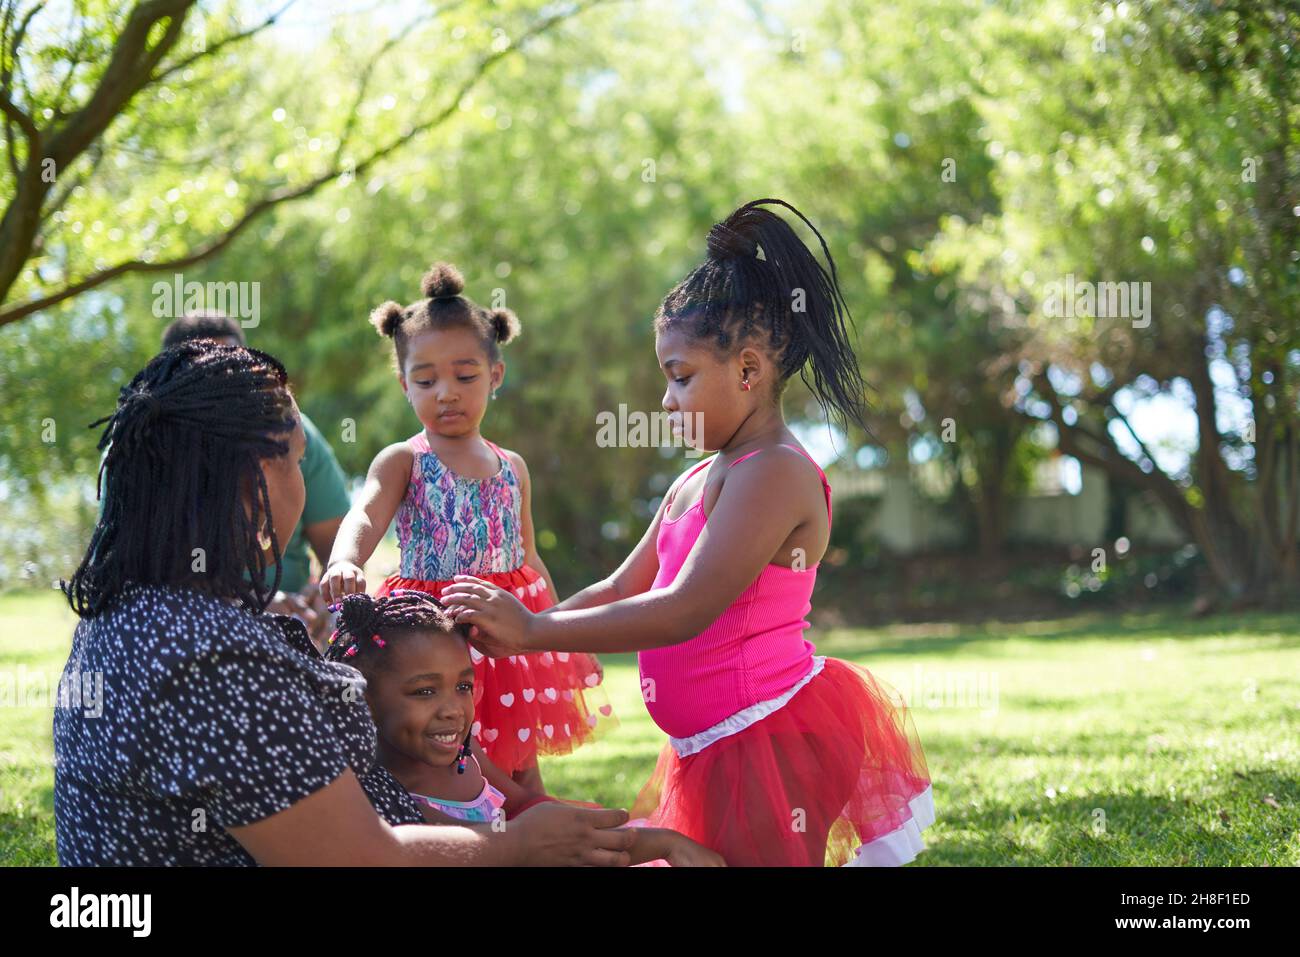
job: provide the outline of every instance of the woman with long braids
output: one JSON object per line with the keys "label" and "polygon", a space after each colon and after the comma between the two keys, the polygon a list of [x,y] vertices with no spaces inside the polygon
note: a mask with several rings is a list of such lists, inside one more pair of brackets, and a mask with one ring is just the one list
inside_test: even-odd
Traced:
{"label": "woman with long braids", "polygon": [[902,696],[861,666],[819,655],[804,635],[818,563],[828,546],[831,498],[825,475],[788,430],[781,409],[781,391],[797,371],[825,407],[864,427],[864,392],[833,262],[823,241],[829,274],[772,205],[786,207],[812,229],[801,213],[779,199],[747,203],[711,229],[707,258],[667,295],[655,320],[656,352],[668,385],[662,402],[677,430],[702,419],[702,428],[685,434],[687,443],[719,453],[688,471],[670,489],[642,540],[616,573],[541,614],[532,614],[509,593],[464,575],[442,593],[460,622],[472,624],[471,638],[485,654],[508,655],[541,648],[594,653],[638,652],[644,701],[653,719],[671,738],[633,810],[720,853],[729,865],[899,865],[914,859],[934,814],[928,768]]}
{"label": "woman with long braids", "polygon": [[[547,804],[528,809],[501,834],[481,825],[430,826],[405,790],[375,760],[375,729],[354,667],[323,661],[297,619],[263,613],[278,585],[281,545],[303,511],[304,484],[298,465],[306,439],[281,363],[258,350],[192,340],[159,353],[123,390],[101,440],[104,508],[84,558],[64,591],[79,617],[54,716],[56,843],[64,865],[434,864],[628,864],[636,831],[621,828],[627,812]],[[81,706],[81,688],[98,685],[96,707]]]}

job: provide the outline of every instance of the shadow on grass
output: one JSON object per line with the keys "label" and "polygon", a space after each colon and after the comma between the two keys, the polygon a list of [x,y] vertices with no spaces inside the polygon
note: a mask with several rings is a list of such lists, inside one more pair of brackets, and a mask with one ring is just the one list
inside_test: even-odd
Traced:
{"label": "shadow on grass", "polygon": [[[944,828],[942,841],[927,841],[930,853],[917,861],[926,866],[1254,866],[1274,864],[1295,831],[1300,800],[1300,782],[1269,768],[1237,771],[1193,796],[1107,791],[1048,799],[1035,793],[1018,800],[987,800],[987,792],[981,792],[981,804],[937,802],[937,821]],[[1002,754],[1014,754],[1016,749],[1002,749]]]}

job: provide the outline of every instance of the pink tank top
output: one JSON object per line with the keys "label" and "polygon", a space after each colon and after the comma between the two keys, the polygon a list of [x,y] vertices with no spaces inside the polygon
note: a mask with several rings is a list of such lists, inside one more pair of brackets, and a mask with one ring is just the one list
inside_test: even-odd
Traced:
{"label": "pink tank top", "polygon": [[[639,652],[638,661],[647,708],[654,722],[670,736],[681,738],[692,736],[757,703],[779,697],[811,671],[815,646],[803,637],[819,563],[801,571],[769,563],[750,586],[703,632],[683,643]],[[651,588],[662,588],[673,582],[706,523],[702,498],[675,520],[662,519],[656,543],[659,570]],[[797,449],[815,465],[821,478],[830,517],[831,488],[822,469],[801,449]],[[752,452],[734,461],[732,468],[759,452]],[[712,457],[695,468],[691,475],[713,462]]]}

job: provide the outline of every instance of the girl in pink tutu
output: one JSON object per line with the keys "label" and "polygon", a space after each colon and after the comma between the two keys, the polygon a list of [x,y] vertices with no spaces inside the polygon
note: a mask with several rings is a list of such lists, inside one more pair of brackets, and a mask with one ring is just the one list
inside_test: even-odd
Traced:
{"label": "girl in pink tutu", "polygon": [[[613,575],[541,614],[532,614],[514,595],[478,578],[458,576],[442,595],[482,651],[495,657],[548,648],[593,653],[638,651],[643,695],[651,717],[671,737],[633,809],[652,826],[675,829],[736,865],[901,865],[925,848],[920,832],[935,820],[929,772],[911,717],[900,694],[860,666],[820,655],[804,636],[816,572],[829,540],[832,498],[826,478],[785,425],[780,400],[785,384],[798,371],[824,407],[864,426],[864,386],[851,345],[834,264],[821,236],[796,209],[777,199],[748,203],[710,230],[707,259],[669,293],[656,316],[656,352],[668,382],[662,405],[690,445],[719,453],[689,470],[671,487],[642,541]],[[787,207],[815,232],[830,267],[829,275],[793,230],[769,205]]]}
{"label": "girl in pink tutu", "polygon": [[[364,489],[341,525],[321,587],[329,602],[367,588],[362,569],[395,517],[401,564],[399,571],[380,584],[379,597],[405,588],[435,595],[458,573],[473,574],[511,591],[529,610],[540,611],[555,604],[553,581],[535,546],[529,473],[522,457],[483,438],[479,426],[506,373],[499,349],[519,334],[520,322],[509,309],[486,309],[463,295],[463,278],[453,266],[439,262],[423,277],[423,298],[405,307],[390,301],[376,308],[369,318],[379,333],[393,341],[398,380],[422,428],[409,439],[384,448],[372,463]],[[476,685],[483,693],[474,735],[494,764],[533,793],[544,791],[537,756],[566,754],[617,724],[602,687],[602,669],[593,655],[539,648],[533,653],[492,661],[475,652]]]}

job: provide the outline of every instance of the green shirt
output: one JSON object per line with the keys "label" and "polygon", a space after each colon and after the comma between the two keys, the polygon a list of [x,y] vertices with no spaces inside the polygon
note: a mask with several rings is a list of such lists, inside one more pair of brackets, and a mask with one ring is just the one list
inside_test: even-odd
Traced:
{"label": "green shirt", "polygon": [[[288,543],[283,548],[280,590],[287,592],[300,592],[310,581],[310,567],[309,544],[303,533],[303,526],[344,516],[350,508],[350,498],[343,473],[329,444],[306,414],[300,413],[306,439],[306,449],[300,465],[306,489],[306,496],[303,514]],[[273,564],[267,571],[266,580],[269,585],[273,581],[275,568]],[[99,517],[103,514],[103,499],[99,503]]]}

